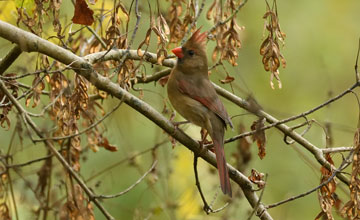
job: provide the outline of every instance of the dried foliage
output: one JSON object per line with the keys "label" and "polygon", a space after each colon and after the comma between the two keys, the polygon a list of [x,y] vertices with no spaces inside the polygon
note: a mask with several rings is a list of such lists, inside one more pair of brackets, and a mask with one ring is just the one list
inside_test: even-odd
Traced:
{"label": "dried foliage", "polygon": [[[106,30],[106,35],[104,40],[109,50],[110,49],[116,48],[121,49],[128,49],[129,45],[128,36],[128,30],[130,18],[129,17],[129,13],[125,7],[120,1],[115,6],[112,15],[110,19],[110,24]],[[134,61],[130,59],[126,59],[125,55],[124,58],[118,62],[112,61],[113,66],[117,66],[116,71],[117,77],[117,81],[123,88],[127,89],[132,87],[131,79],[135,78]]]}
{"label": "dried foliage", "polygon": [[[8,115],[11,110],[13,105],[12,104],[7,96],[1,91],[0,92],[0,106],[2,109],[2,111],[0,115],[0,125],[2,128],[6,128],[9,129],[11,125],[11,122],[8,116]],[[18,97],[18,91],[19,89],[18,84],[16,80],[11,79],[9,80],[4,81],[5,83],[6,88],[11,91],[11,93],[14,97]],[[17,75],[13,73],[12,73],[11,73],[3,75],[6,77],[13,77]]]}
{"label": "dried foliage", "polygon": [[[216,46],[212,54],[212,60],[215,61],[219,58],[219,62],[226,60],[234,66],[238,66],[237,62],[238,54],[237,50],[241,48],[241,43],[239,33],[245,27],[241,27],[237,24],[236,17],[236,13],[238,9],[238,4],[242,4],[239,2],[241,1],[227,0],[224,6],[222,5],[222,1],[214,0],[207,13],[207,19],[213,21],[216,27],[212,29],[211,33],[214,37],[210,38],[216,41]],[[222,22],[225,20],[229,20],[229,22]]]}
{"label": "dried foliage", "polygon": [[1,178],[0,181],[0,219],[5,220],[10,220],[12,219],[11,215],[7,202],[6,203],[8,196],[7,192],[8,182],[8,176],[5,169],[1,165],[0,170],[1,173],[0,178]]}
{"label": "dried foliage", "polygon": [[[244,27],[239,26],[237,16],[238,12],[247,1],[225,0],[213,0],[205,7],[194,0],[167,0],[168,9],[164,10],[163,1],[149,2],[148,9],[138,1],[104,1],[100,9],[96,0],[74,0],[74,11],[72,19],[60,18],[60,10],[63,0],[36,0],[34,1],[17,1],[17,26],[23,26],[36,35],[41,36],[80,56],[100,52],[110,52],[110,50],[123,49],[124,54],[120,59],[101,62],[102,57],[92,66],[95,72],[119,84],[122,88],[138,92],[139,97],[144,98],[144,90],[133,87],[140,81],[145,82],[151,65],[163,65],[165,59],[169,58],[168,49],[174,45],[179,46],[198,25],[198,17],[205,17],[212,26],[207,34],[208,39],[214,41],[215,46],[212,52],[213,69],[222,64],[227,78],[220,80],[220,84],[231,84],[236,80],[225,70],[224,61],[228,62],[233,66],[237,66],[238,52],[242,45],[240,35]],[[49,157],[44,159],[33,173],[37,175],[37,181],[31,182],[24,179],[25,184],[33,193],[38,203],[34,207],[34,214],[37,218],[51,211],[61,220],[70,219],[76,220],[85,219],[94,220],[93,205],[103,197],[89,194],[93,189],[88,188],[75,180],[74,175],[69,175],[73,169],[79,175],[83,160],[87,156],[86,152],[106,150],[109,154],[118,150],[117,146],[111,144],[105,132],[106,128],[101,121],[108,115],[103,102],[107,101],[111,95],[97,89],[79,73],[79,69],[74,69],[72,64],[65,66],[49,57],[39,54],[35,59],[35,72],[25,74],[15,73],[3,74],[0,78],[12,95],[20,101],[26,111],[42,112],[38,114],[23,113],[45,120],[42,140],[46,139],[58,148],[52,152],[60,152],[71,168],[65,172],[59,171],[57,163],[47,150]],[[265,70],[271,73],[270,84],[274,89],[273,78],[277,80],[281,89],[279,70],[281,64],[285,69],[286,61],[280,50],[284,43],[285,35],[280,28],[276,0],[271,7],[266,0],[264,40],[259,48]],[[266,154],[265,118],[260,118],[251,124],[251,132],[237,141],[237,150],[231,155],[235,158],[237,170],[245,173],[252,158],[250,138],[258,144],[258,156],[263,159]],[[350,201],[346,203],[341,212],[343,216],[349,219],[360,219],[360,188],[359,171],[360,143],[358,130],[355,135],[354,144],[353,166],[350,187]],[[333,206],[338,210],[341,202],[336,193],[337,184],[332,176],[333,172],[321,166],[321,184],[333,178],[318,190],[318,195],[321,211],[315,219],[334,219],[332,212]],[[9,180],[11,165],[1,161],[0,202],[0,219],[12,219],[12,202],[9,196]],[[11,116],[18,111],[12,111],[14,106],[6,95],[0,89],[0,126],[6,131],[13,125]],[[34,136],[23,114],[17,114],[15,132],[19,134],[21,145],[23,137]],[[265,187],[264,174],[252,169],[248,179],[261,190]],[[262,107],[251,97],[246,101],[249,105],[248,111],[258,116]],[[141,170],[140,161],[134,156],[126,158],[129,165]],[[152,170],[153,178],[144,182],[152,186],[162,174],[160,170]],[[168,77],[165,73],[156,79],[162,87],[166,85]],[[162,97],[163,105],[163,114],[169,114],[165,97]],[[149,49],[156,54],[156,61],[149,62]],[[131,59],[130,49],[137,49],[138,58]],[[246,133],[244,124],[239,124],[239,133]],[[153,159],[157,159],[156,146],[151,149]],[[46,36],[49,24],[54,33],[50,37]],[[170,137],[172,147],[176,147],[176,138]],[[328,152],[325,157],[330,164],[334,164]],[[26,125],[27,133],[23,132],[22,121]],[[144,28],[143,33],[136,33],[139,28]],[[156,5],[156,11],[152,12],[151,5]],[[161,67],[156,67],[153,72],[161,71]],[[111,5],[111,9],[105,8],[105,3]],[[95,4],[93,11],[88,4]],[[208,9],[204,14],[200,14],[204,8]],[[175,115],[171,115],[170,122],[174,119]],[[32,68],[26,66],[24,72]],[[57,182],[52,184],[55,175]],[[163,211],[154,210],[152,214]],[[5,158],[0,150],[1,159]],[[151,151],[145,150],[140,155]],[[54,198],[59,200],[50,203]],[[6,157],[11,158],[10,152]]]}
{"label": "dried foliage", "polygon": [[74,184],[74,195],[68,197],[68,201],[65,203],[63,205],[60,212],[60,220],[95,220],[95,218],[93,212],[93,208],[90,202],[88,201],[84,198],[84,194],[81,188],[78,184]]}
{"label": "dried foliage", "polygon": [[75,10],[74,15],[72,19],[72,21],[76,24],[88,25],[92,25],[94,21],[93,14],[94,13],[88,6],[85,0],[76,0],[75,6]]}
{"label": "dried foliage", "polygon": [[279,68],[281,63],[284,69],[286,66],[286,62],[284,57],[280,51],[279,42],[284,44],[284,39],[286,35],[280,30],[280,26],[279,21],[277,10],[276,0],[274,0],[274,5],[270,8],[269,4],[267,2],[267,10],[263,17],[265,19],[264,30],[267,34],[267,36],[261,45],[260,49],[260,53],[263,57],[262,61],[265,70],[271,72],[270,81],[271,88],[275,89],[274,88],[273,80],[274,76],[278,82],[279,88],[283,87],[282,86],[279,75]]}
{"label": "dried foliage", "polygon": [[0,206],[0,219],[5,220],[12,220],[9,210],[9,209],[6,203],[1,203]]}
{"label": "dried foliage", "polygon": [[253,131],[257,131],[253,134],[252,139],[253,141],[257,141],[256,142],[259,150],[258,155],[262,160],[264,158],[266,154],[265,150],[266,144],[266,140],[265,131],[260,129],[263,127],[266,120],[265,118],[261,118],[256,121],[255,120],[251,126],[251,130]]}
{"label": "dried foliage", "polygon": [[32,97],[33,99],[33,103],[32,108],[37,107],[40,102],[40,97],[42,93],[42,92],[45,88],[45,85],[42,78],[41,79],[40,74],[36,74],[36,75],[33,80],[32,85],[32,91],[27,97],[25,103],[26,106],[30,106],[29,105]]}
{"label": "dried foliage", "polygon": [[[324,218],[329,220],[333,220],[334,218],[332,214],[332,207],[334,206],[338,209],[341,202],[338,198],[335,192],[336,190],[336,182],[334,178],[332,178],[329,183],[321,187],[318,191],[318,197],[320,205],[322,211],[317,215],[315,219],[317,220],[324,216]],[[328,181],[330,177],[331,179],[332,173],[332,171],[330,171],[322,165],[321,170],[321,183]],[[334,165],[334,163],[329,153],[328,152],[325,156],[327,161],[331,164]]]}
{"label": "dried foliage", "polygon": [[[37,0],[33,1],[17,1],[17,11],[18,13],[17,24],[19,27],[20,22],[24,25],[33,33],[41,36],[47,18],[53,21],[52,23],[54,31],[57,33],[57,36],[61,36],[62,27],[59,19],[60,11],[59,12],[62,1],[63,0]],[[28,4],[24,8],[24,2]],[[54,15],[51,17],[50,15]]]}
{"label": "dried foliage", "polygon": [[257,185],[259,189],[260,189],[264,188],[266,183],[264,179],[265,175],[262,173],[261,173],[254,169],[252,169],[251,172],[251,176],[248,177],[251,182]]}
{"label": "dried foliage", "polygon": [[[188,1],[188,3],[187,4],[185,0],[171,0],[171,4],[169,8],[167,16],[169,25],[170,37],[169,39],[170,43],[174,43],[178,44],[185,36],[189,28],[189,27],[193,30],[196,28],[190,25],[192,25],[195,18],[195,8],[194,1]],[[185,10],[185,13],[182,12]]]}
{"label": "dried foliage", "polygon": [[353,158],[352,169],[350,187],[349,185],[350,193],[350,199],[351,200],[346,203],[341,211],[341,214],[349,219],[355,220],[356,219],[360,219],[360,129],[357,129],[357,130],[354,136],[354,145],[355,149],[353,153]]}

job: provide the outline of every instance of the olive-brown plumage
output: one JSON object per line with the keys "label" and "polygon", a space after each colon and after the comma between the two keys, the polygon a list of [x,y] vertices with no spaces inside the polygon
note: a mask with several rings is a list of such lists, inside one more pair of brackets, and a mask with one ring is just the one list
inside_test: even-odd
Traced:
{"label": "olive-brown plumage", "polygon": [[176,48],[172,50],[178,58],[177,64],[173,69],[169,77],[167,90],[169,99],[176,111],[182,115],[183,117],[196,125],[206,129],[213,141],[217,161],[217,165],[219,173],[221,188],[224,193],[231,196],[232,192],[224,152],[224,134],[227,123],[232,127],[231,121],[208,76],[208,68],[206,52],[206,34],[197,30],[187,42],[180,48]]}

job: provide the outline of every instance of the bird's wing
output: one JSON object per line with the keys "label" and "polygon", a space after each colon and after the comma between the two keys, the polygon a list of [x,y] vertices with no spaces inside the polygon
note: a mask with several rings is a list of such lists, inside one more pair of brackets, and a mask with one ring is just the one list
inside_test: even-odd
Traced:
{"label": "bird's wing", "polygon": [[[220,118],[224,121],[225,124],[229,124],[232,129],[233,125],[223,104],[219,98],[216,92],[214,87],[209,80],[205,79],[206,80],[200,80],[195,83],[194,81],[188,80],[178,80],[178,87],[181,93],[188,95],[191,98],[199,102],[205,106],[213,112]],[[206,90],[202,89],[204,88],[209,88]]]}

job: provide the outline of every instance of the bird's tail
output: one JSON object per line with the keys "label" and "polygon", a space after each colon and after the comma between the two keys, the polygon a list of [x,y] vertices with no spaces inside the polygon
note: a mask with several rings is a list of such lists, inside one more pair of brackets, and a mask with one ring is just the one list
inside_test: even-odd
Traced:
{"label": "bird's tail", "polygon": [[[222,188],[223,193],[229,195],[230,197],[232,196],[232,192],[230,182],[228,170],[226,161],[225,156],[223,144],[223,137],[219,137],[221,138],[213,138],[213,140],[215,151],[216,156],[217,164],[220,180],[221,190]],[[217,136],[221,136],[219,135],[214,135]]]}

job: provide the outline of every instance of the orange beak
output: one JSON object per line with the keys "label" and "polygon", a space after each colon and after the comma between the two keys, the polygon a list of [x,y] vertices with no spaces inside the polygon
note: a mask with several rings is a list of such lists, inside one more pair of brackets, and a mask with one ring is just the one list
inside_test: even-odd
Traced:
{"label": "orange beak", "polygon": [[183,52],[181,47],[179,47],[172,50],[172,52],[179,58],[183,58],[184,56]]}

